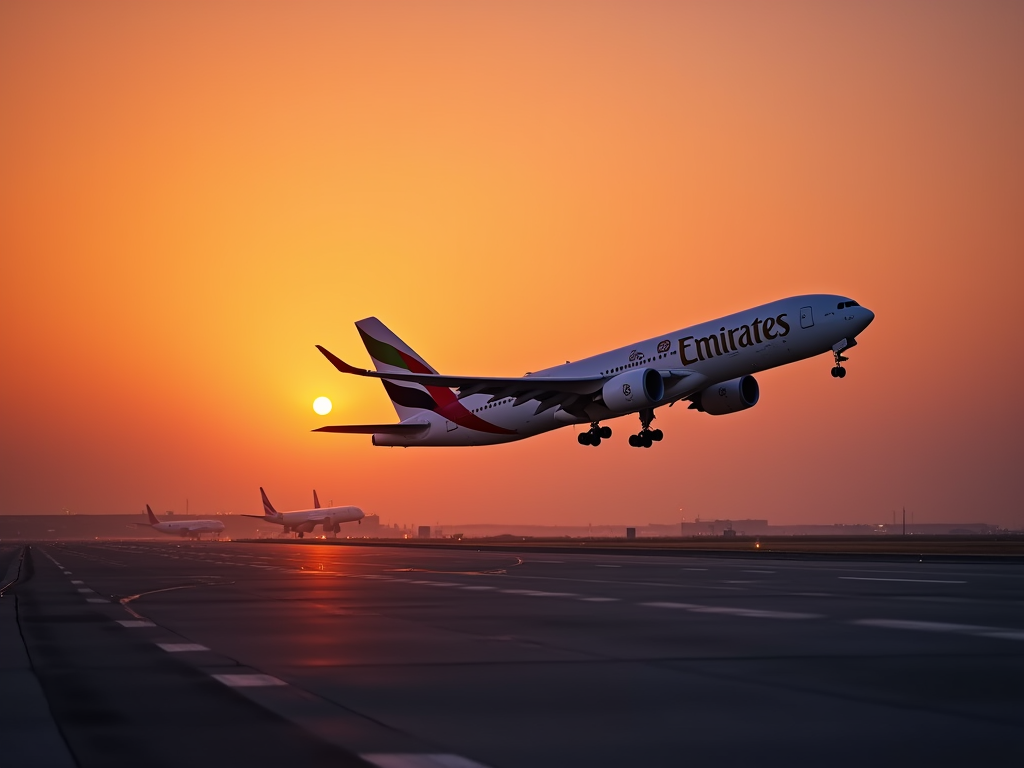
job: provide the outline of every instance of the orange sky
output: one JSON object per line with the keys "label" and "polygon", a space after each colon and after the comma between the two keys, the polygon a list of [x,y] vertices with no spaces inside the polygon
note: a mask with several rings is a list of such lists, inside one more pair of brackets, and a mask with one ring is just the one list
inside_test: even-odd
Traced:
{"label": "orange sky", "polygon": [[[1021,293],[1024,282],[1024,3],[913,3],[283,3],[4,2],[0,7],[0,419],[0,513],[138,512],[147,501],[157,509],[259,513],[259,484],[281,508],[308,506],[311,490],[399,523],[531,522],[640,524],[706,517],[761,517],[777,523],[886,521],[905,503],[917,519],[1022,525]],[[512,445],[470,449],[374,449],[367,438],[309,433],[323,423],[391,421],[395,415],[379,384],[338,375],[313,347],[319,342],[356,364],[369,364],[352,321],[376,314],[440,371],[515,376],[788,295],[821,291],[850,295],[877,313],[839,382],[825,356],[759,375],[762,401],[750,412],[717,418],[676,407],[658,414],[665,441],[646,451],[628,448],[635,417],[609,422],[617,436],[598,449],[579,447],[571,427]],[[337,405],[325,420],[312,413],[311,401],[324,393]]]}

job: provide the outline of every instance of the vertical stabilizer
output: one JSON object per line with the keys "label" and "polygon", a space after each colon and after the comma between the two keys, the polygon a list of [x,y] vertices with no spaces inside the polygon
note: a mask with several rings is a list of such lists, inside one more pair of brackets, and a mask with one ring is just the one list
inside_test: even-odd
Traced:
{"label": "vertical stabilizer", "polygon": [[[436,374],[436,370],[374,316],[355,323],[357,329],[377,371],[381,373],[396,372],[405,372]],[[400,419],[404,420],[423,411],[435,411],[439,404],[423,385],[382,379],[382,383]]]}
{"label": "vertical stabilizer", "polygon": [[160,522],[151,509],[150,505],[146,504],[146,510],[150,525],[158,525]]}
{"label": "vertical stabilizer", "polygon": [[316,492],[314,488],[313,492],[314,506],[315,510],[321,508],[321,506]]}
{"label": "vertical stabilizer", "polygon": [[269,517],[276,517],[278,514],[271,503],[262,487],[260,487],[261,494],[264,510],[264,514]]}

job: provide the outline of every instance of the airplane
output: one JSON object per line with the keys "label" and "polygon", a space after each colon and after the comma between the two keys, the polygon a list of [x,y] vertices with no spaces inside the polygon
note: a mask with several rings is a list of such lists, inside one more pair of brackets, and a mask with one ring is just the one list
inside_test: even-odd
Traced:
{"label": "airplane", "polygon": [[221,521],[213,520],[197,520],[161,522],[152,511],[150,505],[146,504],[146,509],[149,522],[136,524],[140,526],[148,525],[155,530],[162,533],[191,538],[200,539],[202,533],[213,533],[219,536],[224,529],[224,525]]}
{"label": "airplane", "polygon": [[303,538],[305,533],[312,532],[317,525],[322,525],[325,533],[337,534],[340,530],[340,523],[355,521],[360,522],[364,515],[362,510],[354,506],[321,507],[315,490],[313,491],[314,509],[280,512],[274,508],[262,487],[260,488],[265,515],[242,515],[282,525],[285,533],[296,531],[299,538]]}
{"label": "airplane", "polygon": [[580,445],[598,446],[613,433],[599,422],[636,413],[641,429],[629,438],[630,446],[648,448],[663,439],[663,430],[650,428],[657,408],[687,400],[691,409],[717,416],[752,408],[759,400],[760,386],[752,374],[822,354],[833,354],[832,377],[845,378],[846,352],[857,344],[856,337],[874,320],[874,313],[845,296],[818,294],[789,297],[694,326],[671,332],[584,359],[511,378],[441,375],[374,316],[354,323],[374,364],[374,371],[351,366],[319,344],[316,348],[342,373],[380,379],[400,419],[400,423],[324,426],[314,432],[370,434],[374,446],[477,446],[512,442],[571,425],[591,425],[588,431],[577,434]]}

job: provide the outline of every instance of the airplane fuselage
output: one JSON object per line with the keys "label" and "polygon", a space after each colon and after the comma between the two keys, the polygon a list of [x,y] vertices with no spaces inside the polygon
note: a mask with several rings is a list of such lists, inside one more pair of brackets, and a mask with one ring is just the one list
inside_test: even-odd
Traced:
{"label": "airplane fuselage", "polygon": [[220,534],[224,529],[224,525],[221,521],[209,520],[196,520],[190,521],[162,522],[149,526],[160,533],[185,537],[199,536],[204,533]]}
{"label": "airplane fuselage", "polygon": [[360,521],[365,515],[360,508],[353,506],[338,506],[286,512],[279,512],[275,514],[265,514],[262,519],[272,523],[282,525],[286,532],[293,531],[303,533],[311,532],[317,525],[323,525],[325,531],[337,531],[341,523]]}
{"label": "airplane fuselage", "polygon": [[[657,372],[664,380],[664,391],[657,400],[645,406],[653,409],[706,391],[712,387],[752,374],[856,344],[855,338],[872,320],[875,315],[846,297],[826,294],[790,297],[707,322],[650,338],[602,354],[531,373],[526,376],[565,377],[603,376],[612,379],[632,370]],[[469,446],[512,442],[571,424],[586,424],[639,412],[623,404],[610,408],[606,398],[594,397],[581,414],[578,408],[574,414],[556,407],[537,412],[537,402],[509,397],[495,400],[491,395],[470,395],[436,411],[419,413],[412,421],[429,423],[429,429],[418,435],[373,434],[374,445],[401,446]],[[624,392],[630,393],[628,377],[623,377]],[[480,421],[464,418],[467,410]]]}

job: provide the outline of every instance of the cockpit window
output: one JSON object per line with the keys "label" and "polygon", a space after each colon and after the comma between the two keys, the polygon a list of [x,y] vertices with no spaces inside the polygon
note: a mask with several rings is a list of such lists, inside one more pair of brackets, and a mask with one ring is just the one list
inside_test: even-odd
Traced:
{"label": "cockpit window", "polygon": [[842,309],[850,307],[854,307],[861,306],[855,301],[847,301],[845,302],[841,302],[837,305],[837,309]]}

